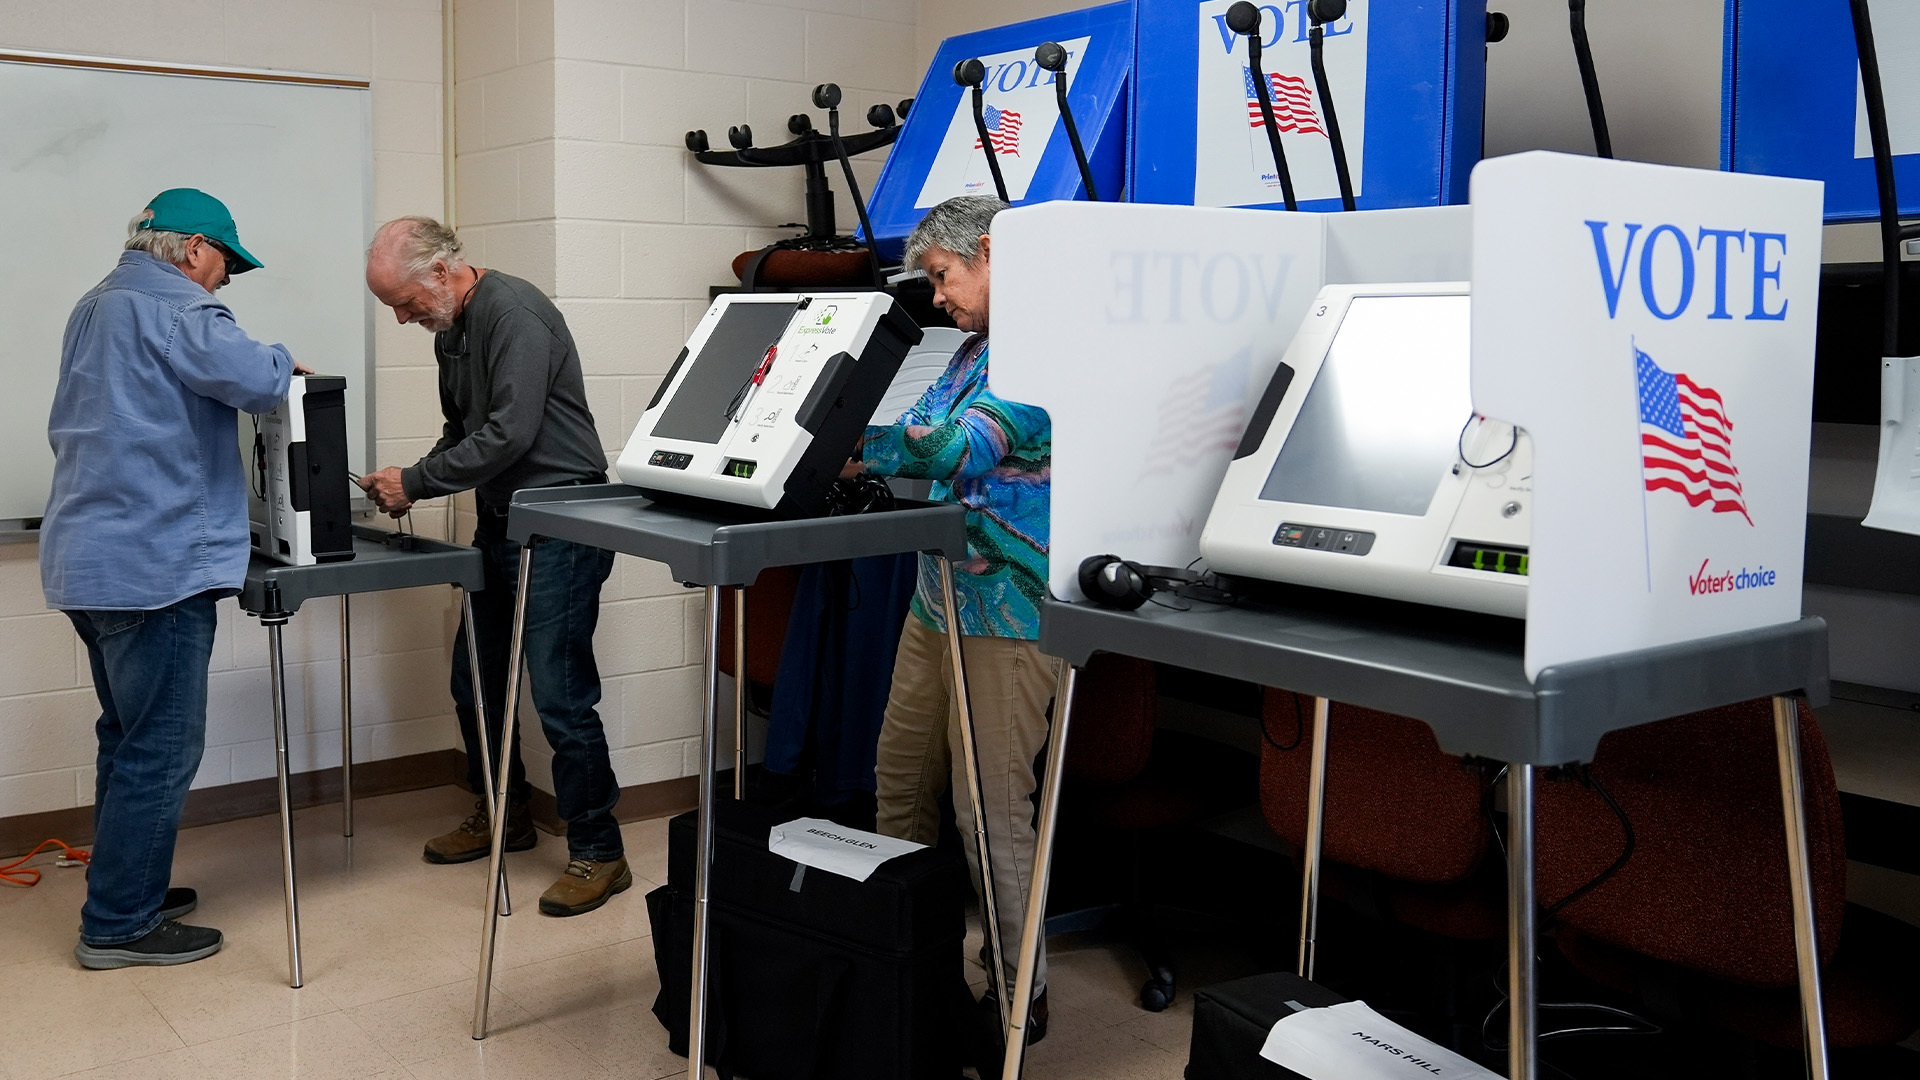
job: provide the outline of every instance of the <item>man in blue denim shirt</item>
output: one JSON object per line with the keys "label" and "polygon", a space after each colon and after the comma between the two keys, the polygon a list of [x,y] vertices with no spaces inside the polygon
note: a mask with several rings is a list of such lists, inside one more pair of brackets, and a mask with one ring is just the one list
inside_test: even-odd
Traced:
{"label": "man in blue denim shirt", "polygon": [[208,672],[218,598],[238,593],[250,557],[246,493],[237,441],[237,410],[264,412],[285,398],[295,366],[286,348],[249,339],[212,292],[260,263],[240,245],[231,215],[220,201],[195,189],[172,189],[158,195],[130,225],[130,237],[115,269],[79,302],[68,323],[48,430],[56,467],[40,539],[40,562],[47,605],[67,613],[85,645],[102,713],[97,725],[95,836],[76,957],[87,969],[186,963],[219,951],[220,931],[176,923],[197,901],[191,890],[168,888],[179,816],[204,749]]}

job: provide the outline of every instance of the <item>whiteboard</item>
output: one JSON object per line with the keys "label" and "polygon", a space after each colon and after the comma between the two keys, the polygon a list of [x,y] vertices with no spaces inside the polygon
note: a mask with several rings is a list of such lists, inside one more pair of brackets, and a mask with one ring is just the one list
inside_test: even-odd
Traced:
{"label": "whiteboard", "polygon": [[66,321],[77,301],[113,268],[125,241],[127,223],[162,189],[197,186],[226,202],[242,242],[266,266],[237,277],[217,294],[247,333],[264,342],[285,344],[299,364],[348,378],[349,467],[363,474],[371,457],[371,300],[364,287],[364,249],[372,228],[370,97],[366,82],[286,73],[150,66],[120,61],[0,51],[0,230],[9,257],[0,260],[0,484],[0,527],[30,527],[45,509],[54,464],[46,433]]}

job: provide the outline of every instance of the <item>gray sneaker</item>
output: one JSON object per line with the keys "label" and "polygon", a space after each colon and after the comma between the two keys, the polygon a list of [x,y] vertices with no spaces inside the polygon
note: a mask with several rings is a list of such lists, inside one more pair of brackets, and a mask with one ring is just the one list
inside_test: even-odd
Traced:
{"label": "gray sneaker", "polygon": [[216,929],[187,925],[168,919],[140,939],[114,945],[93,946],[83,941],[76,945],[75,954],[82,967],[93,970],[115,969],[131,966],[162,966],[184,964],[202,959],[219,951],[223,943],[222,933]]}

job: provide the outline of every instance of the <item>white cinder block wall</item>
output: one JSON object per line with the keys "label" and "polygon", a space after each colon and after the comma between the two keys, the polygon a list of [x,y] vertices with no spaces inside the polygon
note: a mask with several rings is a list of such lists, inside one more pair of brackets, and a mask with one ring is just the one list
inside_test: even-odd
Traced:
{"label": "white cinder block wall", "polygon": [[[195,0],[158,4],[135,0],[10,0],[0,6],[0,47],[162,61],[312,71],[372,80],[375,215],[440,211],[442,199],[439,0],[277,0],[247,3]],[[0,546],[0,817],[89,805],[93,801],[92,724],[98,714],[83,650],[64,616],[46,610],[39,585],[35,544]],[[450,589],[428,589],[357,599],[353,605],[354,699],[357,761],[390,758],[455,745],[445,672],[455,610]],[[269,777],[274,773],[265,634],[228,600],[213,651],[207,753],[196,787]],[[286,634],[294,768],[300,770],[339,764],[339,629],[337,601],[313,603],[292,621]],[[378,451],[383,459],[412,461],[436,435],[430,340],[387,324],[376,331]],[[431,507],[415,516],[430,536],[444,527],[441,508]],[[222,293],[246,325],[245,281]],[[98,253],[102,276],[118,257],[110,250]]]}
{"label": "white cinder block wall", "polygon": [[[805,218],[800,170],[722,170],[700,165],[684,149],[685,131],[705,127],[715,148],[727,149],[726,128],[748,122],[760,144],[785,142],[787,116],[807,111],[823,129],[827,118],[808,99],[816,82],[837,81],[846,93],[843,132],[864,131],[867,106],[911,95],[919,81],[913,0],[808,0],[781,4],[692,0],[462,0],[456,7],[459,224],[475,262],[527,278],[555,297],[581,349],[590,403],[611,462],[708,302],[708,286],[734,282],[728,265],[737,254],[791,234],[773,227]],[[632,785],[676,778],[698,770],[704,595],[671,581],[663,567],[622,556],[606,590],[597,642],[605,693],[602,710],[621,783]],[[523,743],[531,776],[545,778],[550,757],[538,739]],[[843,229],[857,220],[837,169],[831,175]],[[855,162],[864,192],[870,192],[883,155]]]}
{"label": "white cinder block wall", "polygon": [[[578,338],[604,446],[617,451],[706,302],[707,286],[729,282],[732,256],[790,233],[772,227],[805,217],[800,173],[789,170],[718,172],[692,162],[681,141],[686,129],[705,126],[722,149],[728,125],[750,122],[762,144],[785,141],[788,115],[813,110],[807,94],[816,82],[836,81],[846,89],[845,131],[864,131],[866,106],[911,95],[919,82],[916,0],[798,0],[789,4],[687,0],[457,0],[458,221],[476,262],[525,277],[556,297]],[[441,11],[439,0],[178,0],[11,0],[0,8],[0,47],[167,61],[324,72],[372,79],[376,219],[411,213],[442,214]],[[97,715],[83,651],[63,616],[44,610],[33,544],[0,547],[0,817],[82,806],[92,803],[92,721]],[[696,771],[703,603],[657,566],[622,557],[607,591],[598,641],[607,691],[602,709],[622,784],[643,784]],[[458,611],[449,588],[356,598],[353,605],[355,760],[384,759],[457,745],[445,675]],[[273,775],[265,634],[228,601],[214,651],[206,762],[195,786],[206,787]],[[289,691],[295,771],[339,764],[339,630],[337,601],[315,601],[287,626]],[[411,463],[433,443],[440,422],[429,334],[376,314],[376,437],[381,463]],[[550,787],[543,739],[525,741],[534,782]],[[422,532],[441,536],[442,507],[415,513]],[[870,193],[882,155],[855,163],[864,190]],[[856,219],[835,171],[841,227]],[[244,288],[226,294],[245,326]],[[101,252],[103,275],[116,254]]]}
{"label": "white cinder block wall", "polygon": [[[692,162],[680,143],[685,129],[704,126],[721,149],[728,125],[749,121],[760,143],[784,142],[787,115],[812,109],[807,91],[828,79],[846,88],[846,129],[863,131],[866,106],[912,94],[938,42],[951,34],[1083,6],[1082,0],[456,0],[459,222],[477,262],[526,277],[556,297],[580,344],[603,441],[611,454],[625,437],[734,254],[783,234],[768,227],[804,217],[797,171],[709,169]],[[0,46],[170,61],[323,71],[373,80],[376,217],[441,212],[440,0],[11,0],[0,6]],[[0,817],[90,804],[93,703],[83,653],[62,616],[44,611],[32,544],[0,547]],[[599,644],[608,688],[604,710],[621,780],[630,786],[694,772],[703,604],[654,565],[622,558],[608,587]],[[1711,166],[1717,133],[1718,9],[1684,19],[1684,33],[1657,45],[1632,30],[1653,0],[1591,16],[1617,144],[1641,158]],[[456,612],[450,589],[361,598],[354,603],[356,758],[380,759],[455,745],[445,672]],[[1494,154],[1546,144],[1584,150],[1585,122],[1561,8],[1551,0],[1506,0],[1514,36],[1491,50],[1487,144]],[[264,635],[228,605],[215,649],[205,786],[272,775]],[[440,424],[428,334],[376,320],[377,436],[382,462],[408,463],[431,445]],[[338,626],[335,602],[318,602],[295,619],[287,632],[297,770],[338,764]],[[831,173],[843,229],[855,220],[837,172]],[[856,165],[868,192],[880,165],[876,154]],[[445,526],[432,509],[418,516],[430,536]],[[537,784],[548,784],[543,754],[529,761]],[[245,323],[243,286],[228,294]]]}

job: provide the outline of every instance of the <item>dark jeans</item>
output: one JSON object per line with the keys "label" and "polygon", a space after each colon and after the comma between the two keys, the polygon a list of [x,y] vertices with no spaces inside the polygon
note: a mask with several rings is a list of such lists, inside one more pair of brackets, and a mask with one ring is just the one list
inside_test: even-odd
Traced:
{"label": "dark jeans", "polygon": [[141,611],[66,610],[88,652],[92,677],[102,712],[97,724],[95,834],[80,936],[88,945],[115,945],[135,940],[155,929],[171,873],[179,817],[204,751],[209,659],[217,622],[216,595],[209,591],[160,609]]}
{"label": "dark jeans", "polygon": [[[552,768],[558,814],[567,822],[570,857],[606,862],[623,856],[622,836],[612,812],[620,793],[597,708],[602,688],[593,649],[602,586],[611,573],[613,553],[561,540],[539,539],[534,545],[525,626],[525,662],[535,707],[554,756]],[[505,518],[482,508],[472,544],[484,554],[485,588],[472,596],[491,745],[498,749],[503,718],[521,545],[505,536]],[[492,783],[482,776],[468,662],[468,644],[464,625],[456,637],[450,685],[467,751],[469,783],[477,793],[491,791]],[[510,752],[509,800],[522,806],[530,796],[516,733]]]}

